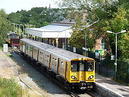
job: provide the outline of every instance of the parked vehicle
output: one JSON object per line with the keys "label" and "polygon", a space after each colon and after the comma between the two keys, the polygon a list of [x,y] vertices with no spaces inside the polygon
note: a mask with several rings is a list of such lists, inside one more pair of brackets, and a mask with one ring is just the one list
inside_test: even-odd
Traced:
{"label": "parked vehicle", "polygon": [[14,32],[11,32],[7,34],[7,37],[6,42],[10,45],[8,46],[15,47],[19,47],[20,43],[19,45],[20,41],[19,35]]}

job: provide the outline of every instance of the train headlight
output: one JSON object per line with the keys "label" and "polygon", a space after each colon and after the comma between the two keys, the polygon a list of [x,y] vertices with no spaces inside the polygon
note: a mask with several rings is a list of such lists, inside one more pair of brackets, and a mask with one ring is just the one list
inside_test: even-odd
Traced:
{"label": "train headlight", "polygon": [[93,79],[95,77],[92,75],[87,78],[89,79]]}
{"label": "train headlight", "polygon": [[76,79],[76,77],[75,76],[71,76],[72,79]]}

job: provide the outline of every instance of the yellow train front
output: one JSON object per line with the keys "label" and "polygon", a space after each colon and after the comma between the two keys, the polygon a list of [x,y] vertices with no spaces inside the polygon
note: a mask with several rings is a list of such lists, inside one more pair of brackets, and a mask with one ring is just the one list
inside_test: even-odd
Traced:
{"label": "yellow train front", "polygon": [[79,87],[81,89],[91,89],[93,88],[93,84],[95,81],[95,63],[94,59],[90,58],[79,58],[81,59],[76,59],[70,60],[72,61],[68,63],[71,64],[69,68],[70,68],[70,71],[67,75],[67,79],[70,85],[70,87],[74,87],[72,88]]}

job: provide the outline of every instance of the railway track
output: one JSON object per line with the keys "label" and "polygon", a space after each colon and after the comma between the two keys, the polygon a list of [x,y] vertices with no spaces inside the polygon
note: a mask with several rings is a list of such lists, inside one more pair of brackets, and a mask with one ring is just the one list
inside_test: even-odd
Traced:
{"label": "railway track", "polygon": [[[82,94],[81,91],[71,90],[70,90],[65,86],[61,83],[60,84],[58,80],[56,80],[56,77],[51,76],[51,75],[45,68],[41,67],[41,65],[42,64],[38,63],[29,57],[25,56],[27,57],[23,57],[20,53],[16,52],[14,52],[21,56],[25,61],[26,59],[26,62],[30,64],[31,63],[34,68],[49,79],[56,84],[62,89],[66,92],[66,94],[70,95],[72,97],[85,97],[80,95]],[[84,96],[87,97],[97,97],[99,96],[95,96],[92,92],[93,91],[88,91],[84,93],[84,92],[83,90],[83,95],[90,95],[88,96]]]}

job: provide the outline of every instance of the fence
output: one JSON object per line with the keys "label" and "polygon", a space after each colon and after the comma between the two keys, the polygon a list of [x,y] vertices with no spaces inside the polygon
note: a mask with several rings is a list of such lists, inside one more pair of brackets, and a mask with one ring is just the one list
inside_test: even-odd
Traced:
{"label": "fence", "polygon": [[108,59],[105,59],[103,60],[96,61],[96,71],[99,75],[100,74],[104,76],[111,77],[113,78],[115,74],[114,70],[115,72],[114,68],[115,70],[114,62]]}
{"label": "fence", "polygon": [[124,61],[118,61],[117,74],[117,80],[124,82],[129,83],[129,60],[127,61],[128,60]]}

